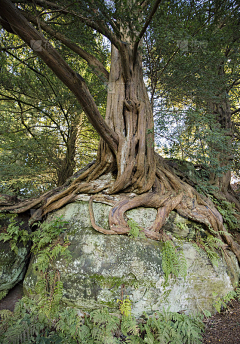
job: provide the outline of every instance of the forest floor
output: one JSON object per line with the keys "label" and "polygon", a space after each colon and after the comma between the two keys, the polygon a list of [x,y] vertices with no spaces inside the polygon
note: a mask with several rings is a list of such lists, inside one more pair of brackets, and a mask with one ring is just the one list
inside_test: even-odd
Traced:
{"label": "forest floor", "polygon": [[[240,344],[240,301],[234,300],[228,304],[226,309],[219,314],[219,313],[207,319],[205,322],[206,327],[204,332],[202,344],[210,344],[208,343],[217,344]],[[0,301],[0,309],[8,309],[12,311],[14,310],[15,303],[22,297],[23,293],[21,284],[19,284],[13,288],[5,298]]]}
{"label": "forest floor", "polygon": [[227,344],[240,344],[240,301],[234,300],[228,304],[226,309],[219,314],[219,313],[207,319],[205,323],[206,326],[205,331],[203,338],[203,344],[207,344],[211,343],[214,344],[218,343]]}

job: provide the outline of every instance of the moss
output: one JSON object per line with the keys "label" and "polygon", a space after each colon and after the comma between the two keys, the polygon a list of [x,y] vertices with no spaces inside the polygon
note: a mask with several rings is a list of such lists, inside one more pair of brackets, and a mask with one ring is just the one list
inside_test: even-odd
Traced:
{"label": "moss", "polygon": [[127,276],[122,277],[122,278],[114,276],[104,276],[96,274],[93,275],[89,277],[92,281],[96,281],[99,285],[100,287],[109,288],[115,290],[119,289],[120,286],[124,285],[125,287],[130,286],[135,286],[140,283],[133,274],[131,274]]}

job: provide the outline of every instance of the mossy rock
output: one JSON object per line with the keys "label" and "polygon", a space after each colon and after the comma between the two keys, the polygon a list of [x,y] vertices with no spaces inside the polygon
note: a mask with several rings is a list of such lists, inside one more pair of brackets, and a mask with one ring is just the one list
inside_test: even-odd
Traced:
{"label": "mossy rock", "polygon": [[[117,299],[121,299],[122,295],[128,296],[132,302],[132,313],[138,318],[144,311],[148,314],[152,314],[156,311],[168,308],[172,311],[184,311],[189,314],[205,309],[213,312],[214,292],[220,297],[225,295],[234,288],[233,284],[238,282],[239,276],[239,269],[236,257],[231,253],[232,269],[236,274],[231,276],[227,265],[223,258],[219,257],[218,267],[212,265],[205,252],[201,249],[197,250],[189,240],[195,236],[193,223],[172,212],[164,227],[165,230],[175,236],[174,243],[183,251],[187,268],[186,276],[170,277],[166,284],[162,264],[162,253],[163,243],[145,238],[133,238],[121,235],[104,235],[94,230],[91,226],[88,209],[88,202],[79,201],[68,205],[52,214],[48,218],[63,216],[63,220],[70,221],[65,234],[71,244],[69,248],[72,254],[72,262],[67,266],[60,260],[55,262],[55,268],[60,271],[64,287],[63,303],[74,306],[84,311],[89,312],[94,309],[106,306],[112,311],[118,311]],[[132,218],[144,227],[150,227],[156,216],[156,210],[148,208],[138,208],[128,212],[128,217]],[[93,207],[96,223],[108,229],[108,215],[110,207],[100,203],[93,203]],[[30,265],[24,281],[24,292],[28,294],[35,291],[36,282],[39,277],[38,273],[32,269],[34,257]],[[180,220],[185,226],[177,226]]]}

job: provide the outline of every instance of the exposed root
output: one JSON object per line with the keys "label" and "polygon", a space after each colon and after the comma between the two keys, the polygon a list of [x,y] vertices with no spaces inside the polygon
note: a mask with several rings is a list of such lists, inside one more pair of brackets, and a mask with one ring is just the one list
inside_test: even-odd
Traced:
{"label": "exposed root", "polygon": [[[104,234],[114,235],[121,234],[128,234],[131,230],[126,220],[125,215],[126,211],[139,207],[157,208],[157,215],[153,224],[148,228],[142,229],[146,237],[156,240],[171,240],[171,237],[167,235],[163,232],[162,228],[171,211],[175,209],[179,214],[201,224],[205,225],[212,234],[223,241],[222,247],[226,255],[226,243],[236,256],[240,263],[240,247],[233,239],[224,226],[222,217],[213,204],[206,196],[201,195],[190,185],[179,178],[169,166],[167,166],[162,158],[156,156],[155,160],[157,165],[155,175],[155,181],[151,190],[142,194],[138,195],[139,188],[135,190],[135,194],[123,193],[115,196],[111,193],[118,188],[120,184],[125,183],[124,189],[126,189],[126,185],[130,185],[131,177],[128,180],[118,179],[116,186],[114,178],[106,178],[102,177],[95,179],[100,173],[99,165],[103,169],[103,164],[97,162],[79,176],[68,186],[61,187],[46,193],[37,199],[21,203],[14,206],[4,207],[0,209],[2,211],[7,211],[19,213],[32,209],[36,209],[31,222],[37,221],[40,217],[65,205],[76,200],[79,194],[83,194],[95,195],[90,197],[89,208],[91,224],[94,229]],[[109,225],[110,229],[105,229],[96,224],[92,206],[93,201],[106,203],[113,206],[109,213]],[[113,162],[109,161],[105,164],[104,171],[108,171],[113,168]],[[91,174],[93,179],[89,180]]]}

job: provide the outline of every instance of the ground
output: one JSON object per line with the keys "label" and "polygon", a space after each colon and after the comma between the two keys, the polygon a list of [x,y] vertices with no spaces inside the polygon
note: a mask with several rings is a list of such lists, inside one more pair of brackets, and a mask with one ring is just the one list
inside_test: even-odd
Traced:
{"label": "ground", "polygon": [[227,309],[219,314],[218,313],[210,318],[206,320],[206,327],[202,344],[210,344],[208,343],[214,344],[218,343],[227,344],[240,344],[240,301],[234,300],[229,303]]}
{"label": "ground", "polygon": [[[240,301],[232,300],[228,305],[227,309],[223,311],[219,314],[218,313],[205,321],[206,327],[204,335],[202,344],[214,344],[218,343],[223,344],[240,344]],[[0,301],[0,309],[8,309],[13,310],[15,304],[22,295],[22,286],[23,285],[19,284],[14,287],[4,299]]]}

